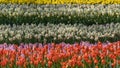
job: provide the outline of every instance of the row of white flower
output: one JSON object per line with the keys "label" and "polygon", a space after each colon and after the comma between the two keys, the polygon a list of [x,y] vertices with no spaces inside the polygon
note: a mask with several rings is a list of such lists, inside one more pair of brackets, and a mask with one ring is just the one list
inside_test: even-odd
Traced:
{"label": "row of white flower", "polygon": [[76,24],[72,25],[68,24],[70,25],[60,24],[57,25],[53,24],[49,24],[45,25],[41,24],[38,25],[34,24],[29,25],[27,24],[9,26],[11,25],[0,25],[0,41],[7,41],[11,42],[16,40],[20,41],[24,39],[24,40],[27,39],[33,39],[33,38],[39,41],[36,42],[42,41],[41,40],[42,36],[43,38],[42,42],[43,41],[51,40],[50,39],[52,36],[52,40],[62,40],[75,39],[80,40],[85,39],[89,39],[97,41],[100,39],[98,38],[104,37],[102,38],[107,37],[115,38],[113,37],[116,35],[118,35],[120,38],[120,23],[115,23],[117,24],[110,23],[112,24],[100,25],[96,25],[86,26],[82,24]]}
{"label": "row of white flower", "polygon": [[8,15],[13,15],[11,16],[18,15],[26,15],[24,16],[29,15],[29,16],[31,15],[35,15],[37,14],[44,15],[44,14],[48,16],[54,14],[52,15],[57,14],[69,14],[67,13],[72,14],[77,13],[79,16],[79,14],[83,14],[84,16],[84,13],[90,14],[92,15],[101,13],[103,14],[107,13],[111,15],[117,14],[119,17],[120,13],[120,7],[119,3],[117,6],[116,4],[112,5],[104,5],[100,4],[92,5],[36,5],[32,4],[28,5],[23,4],[25,5],[13,4],[0,4],[0,11],[1,9],[0,13]]}

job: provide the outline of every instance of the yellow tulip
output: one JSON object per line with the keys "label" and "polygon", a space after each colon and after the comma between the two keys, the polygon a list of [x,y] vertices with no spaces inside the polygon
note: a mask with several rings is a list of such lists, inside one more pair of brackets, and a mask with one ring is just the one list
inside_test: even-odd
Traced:
{"label": "yellow tulip", "polygon": [[120,0],[0,0],[0,3],[13,3],[26,4],[32,3],[35,4],[70,4],[74,3],[79,4],[120,4]]}

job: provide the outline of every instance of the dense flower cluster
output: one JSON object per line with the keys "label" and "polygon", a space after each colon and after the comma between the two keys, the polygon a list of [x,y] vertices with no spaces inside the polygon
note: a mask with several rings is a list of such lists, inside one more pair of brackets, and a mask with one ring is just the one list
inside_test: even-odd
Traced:
{"label": "dense flower cluster", "polygon": [[14,43],[27,42],[25,43],[39,42],[43,43],[52,42],[70,42],[68,43],[80,41],[82,40],[83,42],[84,40],[89,41],[97,41],[99,40],[104,42],[105,41],[115,41],[120,40],[120,24],[118,23],[115,24],[111,23],[112,24],[100,25],[94,25],[88,26],[81,24],[67,25],[63,24],[59,24],[55,25],[56,24],[46,24],[48,25],[40,24],[37,25],[35,24],[27,25],[29,24],[16,25],[14,24],[13,26],[7,25],[0,25],[0,42]]}
{"label": "dense flower cluster", "polygon": [[120,0],[0,0],[0,68],[120,68]]}
{"label": "dense flower cluster", "polygon": [[0,67],[20,68],[38,68],[42,67],[49,68],[47,67],[52,68],[86,68],[119,68],[120,66],[120,41],[112,43],[104,43],[99,42],[96,44],[90,44],[85,42],[72,44],[67,44],[63,43],[57,44],[53,43],[49,44],[45,44],[43,45],[38,43],[34,44],[20,44],[20,46],[18,46],[14,44],[8,44],[10,45],[5,44],[1,44],[0,47]]}
{"label": "dense flower cluster", "polygon": [[120,4],[120,1],[118,0],[0,0],[0,3],[13,3],[24,4],[28,4],[32,3],[37,4]]}
{"label": "dense flower cluster", "polygon": [[32,4],[28,5],[9,4],[0,4],[0,19],[1,23],[0,24],[14,24],[31,23],[43,23],[45,24],[49,22],[50,23],[58,24],[59,23],[69,24],[73,23],[71,24],[78,23],[82,23],[87,25],[94,24],[104,24],[114,22],[114,23],[119,22],[120,22],[120,8],[119,10],[120,5],[98,5],[100,4],[96,5],[36,5]]}
{"label": "dense flower cluster", "polygon": [[0,9],[1,11],[0,12],[5,14],[6,13],[12,14],[10,13],[14,12],[16,13],[12,13],[15,15],[24,13],[23,14],[29,15],[27,14],[31,13],[31,15],[36,13],[37,14],[41,12],[47,13],[48,12],[54,12],[51,14],[55,14],[56,12],[60,13],[58,12],[65,11],[67,13],[68,12],[72,12],[73,15],[75,12],[79,13],[83,13],[90,12],[90,11],[94,13],[102,13],[103,14],[108,13],[112,15],[112,14],[116,13],[120,14],[119,10],[120,11],[119,6],[120,8],[120,5],[118,4],[113,4],[105,5],[99,4],[93,5],[85,4],[81,5],[77,4],[71,5],[41,5],[29,4],[31,5],[23,4],[24,5],[16,4],[0,4]]}

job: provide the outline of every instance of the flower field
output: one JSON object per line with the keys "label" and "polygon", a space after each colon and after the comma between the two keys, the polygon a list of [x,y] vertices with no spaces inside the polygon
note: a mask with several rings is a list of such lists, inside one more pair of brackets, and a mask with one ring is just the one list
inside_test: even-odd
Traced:
{"label": "flower field", "polygon": [[53,43],[49,44],[44,44],[44,45],[39,43],[33,44],[25,44],[21,43],[19,46],[14,44],[0,44],[0,60],[1,67],[12,68],[22,68],[20,67],[25,68],[37,68],[42,67],[49,68],[47,67],[58,68],[112,68],[119,68],[120,64],[120,41],[116,41],[118,42],[111,43],[107,43],[101,44],[103,43],[99,42],[95,44],[89,44],[88,42],[84,42],[71,44],[67,44],[63,43],[57,44]]}
{"label": "flower field", "polygon": [[0,68],[120,68],[120,0],[0,0]]}

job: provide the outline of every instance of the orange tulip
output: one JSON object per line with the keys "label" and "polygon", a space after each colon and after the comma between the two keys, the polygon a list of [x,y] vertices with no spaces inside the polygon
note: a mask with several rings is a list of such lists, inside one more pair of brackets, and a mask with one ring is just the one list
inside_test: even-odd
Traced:
{"label": "orange tulip", "polygon": [[103,59],[104,59],[105,55],[105,53],[103,51],[100,55],[100,58]]}
{"label": "orange tulip", "polygon": [[15,63],[20,66],[24,66],[24,65],[26,62],[25,58],[24,58],[20,56],[18,57],[18,61]]}
{"label": "orange tulip", "polygon": [[11,64],[9,64],[10,68],[13,68],[13,64],[9,63]]}
{"label": "orange tulip", "polygon": [[52,59],[53,62],[55,62],[59,59],[58,58],[57,56],[53,56]]}
{"label": "orange tulip", "polygon": [[116,59],[116,56],[113,54],[109,54],[109,57],[112,59]]}
{"label": "orange tulip", "polygon": [[52,56],[51,55],[47,55],[47,59],[50,60],[52,60]]}
{"label": "orange tulip", "polygon": [[43,67],[46,63],[46,60],[42,60],[41,63]]}
{"label": "orange tulip", "polygon": [[37,66],[38,66],[39,62],[38,60],[34,60],[34,65]]}
{"label": "orange tulip", "polygon": [[83,56],[84,60],[86,58],[89,58],[88,54],[86,52]]}
{"label": "orange tulip", "polygon": [[113,47],[110,47],[109,50],[110,52],[114,52],[114,51]]}
{"label": "orange tulip", "polygon": [[51,67],[53,63],[52,61],[48,61],[48,66]]}
{"label": "orange tulip", "polygon": [[102,48],[102,43],[100,42],[99,41],[97,47],[100,51]]}
{"label": "orange tulip", "polygon": [[118,64],[120,65],[120,60],[118,60]]}
{"label": "orange tulip", "polygon": [[66,64],[69,62],[61,62],[62,68],[67,68],[68,65]]}
{"label": "orange tulip", "polygon": [[81,63],[83,62],[78,61],[77,60],[77,65],[80,66],[84,65]]}
{"label": "orange tulip", "polygon": [[116,64],[115,62],[111,64],[112,68],[114,68]]}
{"label": "orange tulip", "polygon": [[95,66],[95,68],[100,68],[97,66]]}
{"label": "orange tulip", "polygon": [[101,62],[103,64],[105,64],[106,62],[103,58]]}
{"label": "orange tulip", "polygon": [[11,57],[9,61],[11,62],[9,63],[13,63],[15,59],[12,57]]}
{"label": "orange tulip", "polygon": [[1,66],[3,67],[7,65],[8,61],[7,57],[6,59],[5,57],[0,63]]}
{"label": "orange tulip", "polygon": [[92,61],[90,60],[85,61],[89,64],[92,64]]}
{"label": "orange tulip", "polygon": [[81,61],[82,59],[82,57],[80,56],[78,56],[78,61]]}
{"label": "orange tulip", "polygon": [[97,64],[98,62],[97,58],[96,60],[95,58],[94,63]]}

